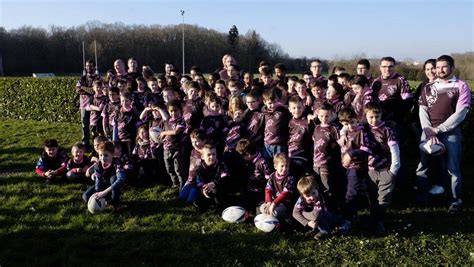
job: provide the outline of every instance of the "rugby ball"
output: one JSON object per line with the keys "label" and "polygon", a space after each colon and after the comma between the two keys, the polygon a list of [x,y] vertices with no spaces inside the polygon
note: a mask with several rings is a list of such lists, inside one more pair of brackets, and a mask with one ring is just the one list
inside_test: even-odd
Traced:
{"label": "rugby ball", "polygon": [[441,155],[446,151],[446,148],[444,144],[443,143],[433,144],[429,141],[422,141],[419,146],[421,150],[422,151],[430,155],[436,156]]}
{"label": "rugby ball", "polygon": [[163,129],[159,127],[153,127],[149,129],[149,135],[151,140],[155,143],[161,143],[160,133],[164,130]]}
{"label": "rugby ball", "polygon": [[231,206],[227,208],[222,212],[222,218],[226,221],[232,223],[240,223],[245,221],[248,217],[248,213],[243,207],[237,206]]}
{"label": "rugby ball", "polygon": [[256,228],[262,231],[267,233],[278,230],[280,225],[280,224],[277,218],[271,215],[267,214],[260,214],[255,217],[254,222]]}
{"label": "rugby ball", "polygon": [[91,214],[96,214],[102,212],[105,208],[107,204],[106,200],[103,198],[97,199],[93,196],[89,198],[88,205],[88,209]]}

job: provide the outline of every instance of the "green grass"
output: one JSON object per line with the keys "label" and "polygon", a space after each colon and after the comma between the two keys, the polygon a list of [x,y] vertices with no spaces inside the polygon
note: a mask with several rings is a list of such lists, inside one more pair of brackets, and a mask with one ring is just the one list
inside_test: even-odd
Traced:
{"label": "green grass", "polygon": [[[158,185],[140,189],[134,188],[124,191],[122,199],[129,206],[123,214],[117,215],[108,212],[94,216],[88,213],[80,195],[87,186],[83,184],[57,184],[47,185],[34,175],[33,168],[41,149],[41,143],[46,138],[56,138],[65,147],[69,147],[80,138],[80,126],[76,124],[7,120],[0,121],[0,266],[40,265],[59,266],[82,265],[129,265],[283,265],[388,264],[444,264],[473,265],[474,215],[472,187],[473,167],[463,163],[465,183],[465,212],[456,216],[447,215],[445,206],[422,209],[394,205],[387,218],[388,236],[377,237],[356,229],[352,235],[332,238],[318,242],[303,233],[278,233],[264,234],[256,230],[252,223],[235,225],[226,223],[218,216],[211,213],[196,215],[192,208],[184,206],[176,200],[177,191]],[[399,198],[409,202],[406,195],[397,192]],[[367,211],[363,210],[361,218],[367,217]]]}

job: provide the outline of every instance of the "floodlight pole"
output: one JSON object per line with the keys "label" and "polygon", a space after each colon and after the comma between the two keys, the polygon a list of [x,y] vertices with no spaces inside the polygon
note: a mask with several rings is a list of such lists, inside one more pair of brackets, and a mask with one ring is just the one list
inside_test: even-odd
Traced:
{"label": "floodlight pole", "polygon": [[184,16],[185,12],[184,10],[180,10],[180,12],[182,16],[182,70],[183,76],[185,73],[185,51],[184,34]]}
{"label": "floodlight pole", "polygon": [[96,40],[94,40],[94,44],[95,56],[95,63],[96,69],[95,74],[98,75],[99,75],[98,67],[97,56],[97,49]]}
{"label": "floodlight pole", "polygon": [[84,41],[82,41],[82,45],[83,59],[83,73],[84,77],[86,75],[85,62],[85,46]]}

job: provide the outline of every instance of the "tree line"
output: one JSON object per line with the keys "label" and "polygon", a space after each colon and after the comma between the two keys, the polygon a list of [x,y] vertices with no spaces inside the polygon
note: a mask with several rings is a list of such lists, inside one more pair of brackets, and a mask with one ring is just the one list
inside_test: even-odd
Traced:
{"label": "tree line", "polygon": [[[94,59],[94,39],[97,43],[98,67],[102,73],[112,68],[113,61],[118,58],[126,59],[130,57],[135,57],[140,65],[149,65],[156,72],[163,72],[163,67],[166,61],[173,61],[176,67],[180,70],[182,59],[182,25],[167,26],[153,25],[149,26],[139,25],[125,25],[121,23],[109,24],[97,22],[89,22],[84,25],[66,28],[66,27],[51,26],[48,30],[30,26],[25,26],[7,31],[4,27],[0,27],[0,52],[3,57],[4,75],[30,75],[34,72],[50,72],[62,74],[81,73],[83,65],[82,42],[85,42],[86,59]],[[306,68],[307,62],[290,58],[277,44],[268,43],[255,31],[250,31],[239,37],[237,27],[233,28],[233,32],[228,34],[219,32],[194,25],[185,24],[185,53],[187,73],[192,65],[198,65],[203,72],[212,72],[218,68],[222,67],[222,56],[227,53],[233,53],[238,59],[240,68],[257,71],[259,61],[265,60],[271,64],[283,61],[291,70],[300,71]]]}
{"label": "tree line", "polygon": [[[94,39],[97,44],[98,66],[101,73],[113,68],[112,64],[115,59],[119,58],[126,59],[130,57],[135,57],[140,65],[148,65],[157,73],[162,73],[165,62],[172,61],[180,70],[182,59],[182,25],[161,26],[128,25],[121,23],[107,24],[96,21],[92,21],[80,26],[68,27],[51,26],[47,29],[29,26],[25,26],[10,30],[0,27],[0,63],[3,58],[3,75],[24,75],[29,76],[35,72],[48,72],[67,75],[81,73],[83,67],[82,42],[85,42],[86,59],[94,59]],[[185,42],[186,73],[193,64],[199,66],[204,73],[211,73],[222,66],[222,56],[227,53],[235,55],[241,68],[256,73],[260,61],[266,61],[271,66],[277,63],[284,63],[289,73],[300,73],[309,70],[310,59],[315,58],[316,54],[310,57],[292,58],[277,44],[267,42],[254,30],[249,31],[243,35],[239,34],[237,26],[231,26],[228,33],[224,33],[194,25],[184,24]],[[474,51],[462,54],[453,54],[457,67],[458,74],[462,79],[474,80]],[[362,56],[354,56],[353,59],[322,60],[325,71],[329,72],[333,66],[344,66],[348,72],[354,73],[357,60]],[[411,80],[420,80],[424,78],[421,66],[414,66],[402,63],[397,66],[399,72]],[[378,59],[374,59],[372,69],[373,75],[378,76]]]}

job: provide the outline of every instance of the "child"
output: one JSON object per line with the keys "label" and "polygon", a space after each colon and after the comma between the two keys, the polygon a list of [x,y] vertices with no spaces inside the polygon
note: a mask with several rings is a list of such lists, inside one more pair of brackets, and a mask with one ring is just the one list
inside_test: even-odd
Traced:
{"label": "child", "polygon": [[85,147],[82,143],[78,142],[72,146],[71,150],[72,158],[68,161],[66,169],[67,169],[66,178],[70,181],[85,181],[85,174],[87,170],[91,165],[91,163],[88,157],[84,155],[85,153]]}
{"label": "child", "polygon": [[280,100],[279,100],[281,104],[286,105],[284,106],[288,105],[289,96],[288,91],[288,86],[286,82],[281,82],[281,81],[276,84],[276,88],[278,88],[278,95]]}
{"label": "child", "polygon": [[228,110],[227,89],[224,80],[218,80],[217,82],[216,80],[214,91],[221,101],[221,105],[224,110]]}
{"label": "child", "polygon": [[302,100],[305,105],[305,107],[310,108],[311,108],[312,104],[312,100],[310,96],[308,95],[306,82],[303,80],[301,79],[296,82],[296,86],[295,87],[296,93]]}
{"label": "child", "polygon": [[138,77],[137,79],[136,77],[137,86],[137,90],[132,93],[133,100],[133,104],[138,114],[140,114],[146,106],[146,101],[148,98],[149,90],[147,86],[146,80],[142,77]]}
{"label": "child", "polygon": [[121,103],[121,107],[119,111],[117,120],[118,134],[118,138],[122,145],[122,151],[130,156],[134,145],[134,141],[136,137],[136,126],[140,123],[138,115],[136,109],[132,105],[132,97],[129,93],[125,93],[120,96]]}
{"label": "child", "polygon": [[[220,75],[218,74],[220,73],[212,73],[208,75],[208,83],[210,88],[214,88],[215,87],[215,83],[216,81],[221,79]],[[203,97],[202,95],[201,97]]]}
{"label": "child", "polygon": [[99,145],[98,150],[100,160],[95,166],[93,176],[95,181],[95,185],[88,188],[82,195],[84,201],[88,204],[89,198],[93,197],[97,199],[106,198],[108,199],[110,204],[114,205],[114,211],[117,212],[121,211],[124,207],[120,205],[120,191],[126,179],[126,176],[121,163],[119,159],[113,157],[115,148],[113,143],[108,141]]}
{"label": "child", "polygon": [[309,88],[311,83],[315,80],[314,79],[312,73],[308,71],[309,72],[304,72],[302,76],[302,78],[305,82],[306,83],[306,87]]}
{"label": "child", "polygon": [[350,104],[356,114],[359,121],[365,120],[363,107],[374,99],[372,89],[369,87],[367,79],[364,75],[357,75],[352,78],[350,82],[352,90],[354,97]]}
{"label": "child", "polygon": [[312,138],[314,143],[313,162],[313,168],[318,177],[317,177],[322,186],[324,197],[329,211],[334,212],[336,207],[336,202],[334,194],[334,181],[337,170],[337,166],[334,162],[339,162],[339,147],[337,143],[339,136],[338,128],[330,123],[333,116],[333,111],[332,106],[327,103],[324,103],[317,112],[317,117],[321,123],[315,127]]}
{"label": "child", "polygon": [[311,82],[311,92],[314,99],[313,102],[312,109],[313,113],[315,113],[326,99],[326,90],[325,90],[323,81],[319,80],[318,80]]}
{"label": "child", "polygon": [[119,94],[120,94],[119,88],[115,87],[111,87],[108,93],[109,98],[102,111],[103,125],[103,129],[106,137],[110,140],[117,140],[117,136],[113,137],[113,133],[117,134],[116,122],[115,119],[118,118],[118,114],[121,106],[120,102],[120,98]]}
{"label": "child", "polygon": [[317,184],[313,176],[306,176],[301,178],[297,184],[297,189],[300,195],[293,209],[293,218],[299,222],[303,226],[308,227],[312,230],[318,230],[318,233],[313,237],[316,239],[322,239],[328,237],[334,227],[340,225],[340,230],[344,232],[348,231],[348,221],[342,221],[342,224],[338,224],[338,218],[326,210],[324,201],[322,197],[319,193]]}
{"label": "child", "polygon": [[180,102],[175,99],[167,103],[167,109],[169,114],[169,118],[165,124],[165,131],[160,132],[160,137],[162,138],[164,147],[163,155],[167,172],[171,179],[173,188],[181,189],[183,185],[185,174],[183,154],[183,148],[181,144],[185,127],[185,122],[182,116],[182,107]]}
{"label": "child", "polygon": [[244,117],[243,122],[246,127],[246,131],[247,133],[246,138],[255,144],[258,150],[262,150],[263,146],[263,141],[265,125],[264,118],[265,120],[264,114],[260,110],[260,95],[256,89],[252,89],[245,97],[246,101],[247,109],[244,113]]}
{"label": "child", "polygon": [[153,173],[154,168],[152,159],[153,155],[149,137],[149,130],[147,125],[141,125],[138,129],[137,133],[136,144],[132,152],[132,156],[134,160],[138,173],[138,179],[143,178],[141,179],[146,179],[150,180]]}
{"label": "child", "polygon": [[288,126],[289,128],[288,150],[291,163],[290,172],[294,177],[299,177],[310,170],[310,165],[309,163],[311,151],[308,150],[311,143],[311,136],[308,125],[308,121],[304,113],[304,104],[300,97],[296,96],[290,97],[289,106],[289,110],[292,116]]}
{"label": "child", "polygon": [[267,162],[260,153],[254,143],[247,139],[242,139],[237,142],[236,150],[246,162],[247,177],[246,181],[246,189],[242,195],[242,199],[243,205],[247,210],[251,211],[253,210],[264,202],[264,195],[265,187],[271,174],[271,170]]}
{"label": "child", "polygon": [[207,137],[204,131],[200,129],[195,129],[191,134],[190,138],[192,146],[192,150],[190,156],[189,172],[188,172],[190,177],[191,176],[195,175],[198,169],[201,164],[201,158],[202,150],[204,146],[207,142]]}
{"label": "child", "polygon": [[362,126],[358,124],[356,113],[350,108],[345,108],[338,113],[339,122],[344,126],[341,131],[340,138],[338,142],[341,148],[342,165],[346,170],[347,183],[345,197],[345,203],[343,209],[343,215],[348,221],[352,221],[357,212],[357,199],[361,194],[361,188],[367,177],[367,165],[368,137]]}
{"label": "child", "polygon": [[[245,134],[245,127],[242,122],[244,113],[243,106],[239,105],[237,105],[237,106],[233,108],[232,117],[230,122],[228,126],[228,132],[225,141],[225,147],[224,151],[228,152],[235,151],[235,148],[237,143]],[[234,100],[238,101],[239,97],[234,97],[231,100],[231,104]]]}
{"label": "child", "polygon": [[93,83],[93,89],[95,93],[93,97],[92,102],[87,109],[91,111],[90,118],[90,126],[93,138],[95,138],[99,135],[104,135],[103,126],[103,119],[102,114],[103,110],[107,103],[107,96],[103,94],[103,85],[101,80],[95,80]]}
{"label": "child", "polygon": [[341,84],[337,83],[328,86],[328,88],[326,92],[326,103],[330,104],[333,108],[332,108],[335,113],[336,116],[340,110],[345,107],[344,104],[343,97],[344,99],[344,90]]}
{"label": "child", "polygon": [[200,89],[199,88],[199,84],[196,82],[187,82],[184,86],[188,87],[186,92],[187,96],[184,102],[183,113],[183,117],[186,123],[186,133],[189,134],[195,129],[199,128],[199,126],[204,116],[203,111],[204,103],[198,94]]}
{"label": "child", "polygon": [[226,116],[220,113],[221,107],[221,103],[220,98],[216,97],[211,97],[208,107],[209,111],[208,115],[202,120],[200,128],[205,132],[208,137],[209,142],[215,146],[218,152],[219,159],[224,149],[224,143],[225,137],[228,131],[227,124]]}
{"label": "child", "polygon": [[278,98],[274,89],[266,89],[263,95],[264,103],[265,107],[262,109],[264,114],[265,120],[264,143],[264,156],[268,162],[278,153],[286,153],[288,149],[288,124],[291,116],[287,108],[282,105],[278,102]]}
{"label": "child", "polygon": [[260,79],[263,83],[264,88],[268,88],[267,89],[272,87],[273,83],[272,75],[271,71],[267,68],[263,68],[261,72],[260,73]]}
{"label": "child", "polygon": [[225,183],[229,178],[229,174],[226,165],[222,162],[218,162],[216,148],[210,144],[205,144],[202,150],[202,162],[195,175],[190,176],[180,194],[180,198],[187,200],[188,203],[192,203],[197,207],[199,212],[205,211],[207,209],[212,205],[216,205],[218,209],[222,207],[222,202],[226,192]]}
{"label": "child", "polygon": [[147,80],[147,84],[151,91],[146,96],[144,100],[144,106],[145,108],[150,106],[151,104],[156,103],[163,105],[162,89],[159,86],[158,80],[155,76],[151,77]]}
{"label": "child", "polygon": [[169,102],[176,99],[180,100],[179,99],[178,94],[174,88],[172,87],[165,87],[163,90],[163,100],[165,105]]}
{"label": "child", "polygon": [[290,216],[289,211],[294,190],[294,181],[293,177],[289,175],[289,160],[286,154],[282,153],[277,153],[273,160],[275,172],[270,175],[265,190],[265,202],[259,208],[260,212],[272,215],[278,218],[280,222],[287,222]]}
{"label": "child", "polygon": [[288,93],[289,97],[290,97],[296,94],[296,84],[298,80],[299,80],[297,76],[290,76],[288,79],[287,83],[288,87]]}
{"label": "child", "polygon": [[368,189],[371,214],[374,221],[376,233],[385,234],[384,218],[385,212],[390,203],[395,181],[394,180],[400,167],[400,153],[398,143],[394,131],[381,120],[382,114],[382,109],[379,103],[371,102],[365,106],[366,119],[369,127],[368,131],[369,141],[369,156],[368,160],[369,172]]}
{"label": "child", "polygon": [[230,92],[229,98],[236,97],[234,96],[241,98],[242,100],[245,95],[242,91],[242,83],[238,80],[229,80],[228,83],[228,88]]}
{"label": "child", "polygon": [[253,83],[253,74],[249,72],[244,72],[243,79],[243,92],[244,94],[248,94],[250,91],[252,87]]}
{"label": "child", "polygon": [[[92,164],[93,164],[97,163],[99,160],[98,152],[98,148],[100,144],[108,141],[108,139],[104,136],[97,136],[93,141],[93,150],[90,155],[90,157],[89,157]],[[87,176],[85,177],[91,177],[92,174],[94,169],[94,165],[91,165],[87,170],[85,175]]]}
{"label": "child", "polygon": [[56,140],[54,139],[46,139],[43,144],[44,150],[36,164],[35,171],[39,176],[45,178],[47,184],[51,183],[57,176],[63,179],[66,171],[68,159],[69,159],[66,152],[60,148]]}

